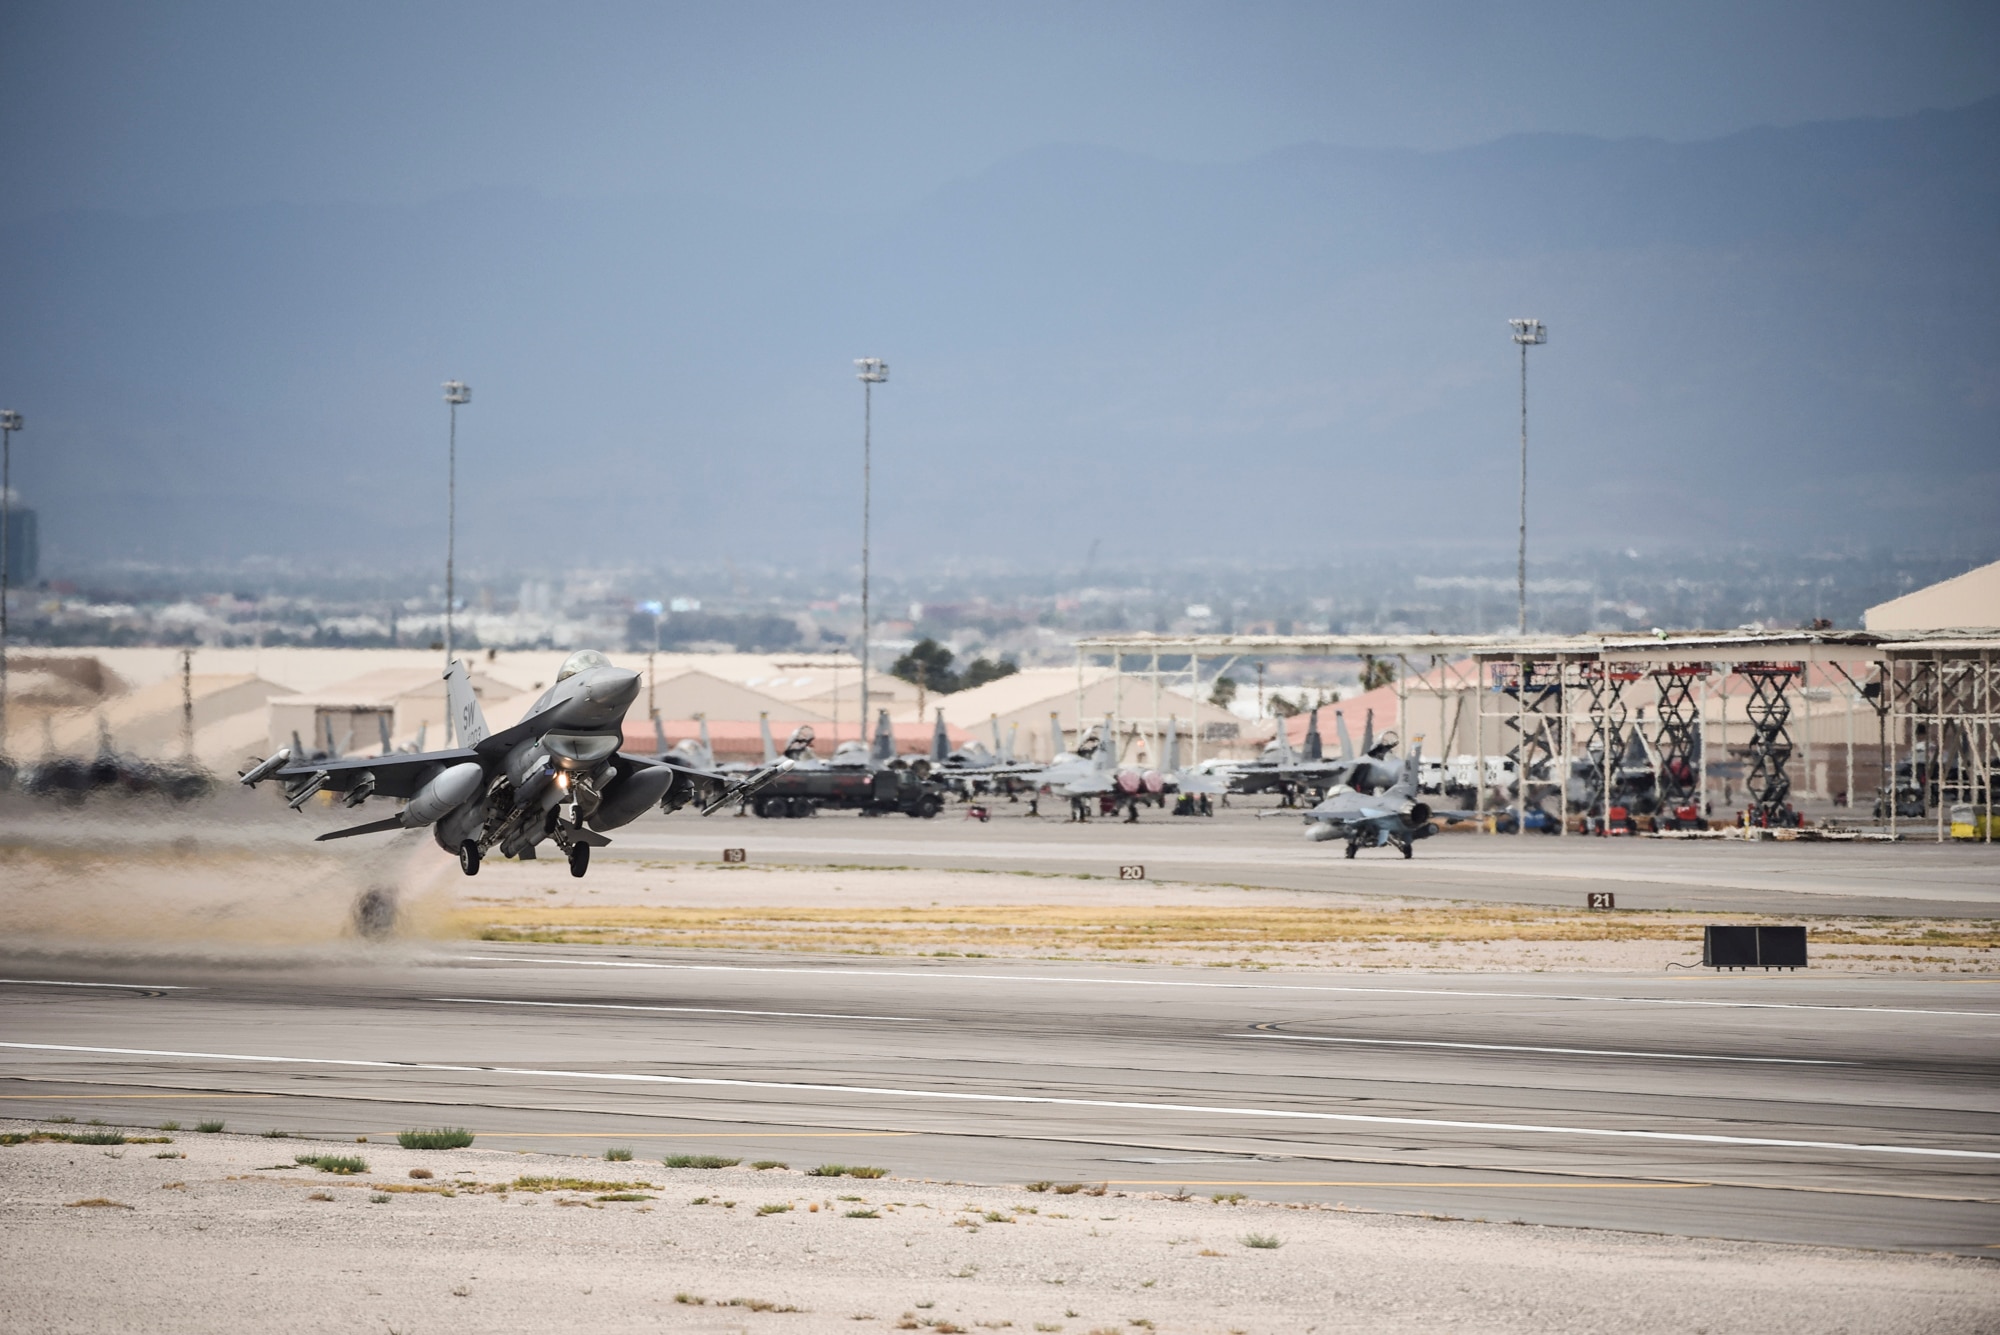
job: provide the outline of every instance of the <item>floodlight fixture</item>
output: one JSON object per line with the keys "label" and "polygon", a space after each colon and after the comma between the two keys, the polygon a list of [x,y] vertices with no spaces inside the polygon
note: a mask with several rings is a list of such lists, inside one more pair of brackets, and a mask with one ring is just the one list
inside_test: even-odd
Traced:
{"label": "floodlight fixture", "polygon": [[855,359],[857,377],[864,385],[864,481],[862,546],[860,714],[859,734],[865,746],[868,741],[869,718],[870,618],[870,535],[872,484],[872,390],[875,385],[885,383],[889,377],[889,364],[881,358]]}
{"label": "floodlight fixture", "polygon": [[456,406],[469,403],[471,398],[471,387],[464,382],[450,381],[443,384],[446,403]]}
{"label": "floodlight fixture", "polygon": [[1517,562],[1517,634],[1526,635],[1526,554],[1527,508],[1528,419],[1527,396],[1527,352],[1529,347],[1547,343],[1547,329],[1539,319],[1517,318],[1507,321],[1513,331],[1512,340],[1521,348],[1520,475],[1519,535]]}

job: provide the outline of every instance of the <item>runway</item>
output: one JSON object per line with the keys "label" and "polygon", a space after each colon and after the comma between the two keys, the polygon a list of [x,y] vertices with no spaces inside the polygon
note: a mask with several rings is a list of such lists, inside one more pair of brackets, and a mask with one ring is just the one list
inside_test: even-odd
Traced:
{"label": "runway", "polygon": [[676,953],[468,942],[344,963],[86,965],[0,959],[0,1115],[143,1123],[225,1118],[231,1127],[351,1140],[420,1125],[468,1125],[487,1147],[692,1153],[884,1165],[897,1175],[987,1183],[1084,1182],[1528,1222],[1995,1256],[2000,1239],[2000,980],[1973,978],[1233,973],[1166,967]]}
{"label": "runway", "polygon": [[1150,809],[1138,824],[1103,819],[1074,825],[1058,817],[1027,818],[1025,805],[998,802],[988,823],[966,820],[960,806],[931,821],[834,813],[799,820],[717,817],[644,823],[618,832],[598,858],[719,860],[725,847],[741,847],[752,862],[996,870],[1116,876],[1121,866],[1141,865],[1149,879],[1352,894],[1581,907],[1591,892],[1612,891],[1620,907],[1738,912],[1992,918],[2000,915],[2000,846],[1971,844],[1766,843],[1445,833],[1420,843],[1409,862],[1385,848],[1346,861],[1338,844],[1308,844],[1296,813],[1235,807],[1210,818],[1175,818]]}

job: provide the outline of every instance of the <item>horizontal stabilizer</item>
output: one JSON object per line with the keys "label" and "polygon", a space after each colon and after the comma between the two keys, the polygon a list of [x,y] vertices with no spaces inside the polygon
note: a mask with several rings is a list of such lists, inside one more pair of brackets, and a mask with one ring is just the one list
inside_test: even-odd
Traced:
{"label": "horizontal stabilizer", "polygon": [[316,841],[325,841],[358,835],[404,829],[400,816],[392,816],[384,819],[318,835]]}

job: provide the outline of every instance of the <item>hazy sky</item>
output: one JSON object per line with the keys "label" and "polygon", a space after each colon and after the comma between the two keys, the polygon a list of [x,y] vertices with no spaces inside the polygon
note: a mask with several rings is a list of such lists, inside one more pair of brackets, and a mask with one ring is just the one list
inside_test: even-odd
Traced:
{"label": "hazy sky", "polygon": [[1864,0],[1690,0],[1648,4],[1400,0],[1396,3],[622,4],[313,4],[17,0],[0,7],[0,217],[79,207],[159,212],[270,201],[402,203],[486,185],[529,185],[559,196],[691,192],[765,205],[849,209],[899,205],[1019,150],[1052,142],[1096,143],[1173,159],[1236,161],[1307,139],[1363,147],[1454,148],[1525,130],[1701,139],[1741,128],[1960,105],[2000,91],[2000,4]]}

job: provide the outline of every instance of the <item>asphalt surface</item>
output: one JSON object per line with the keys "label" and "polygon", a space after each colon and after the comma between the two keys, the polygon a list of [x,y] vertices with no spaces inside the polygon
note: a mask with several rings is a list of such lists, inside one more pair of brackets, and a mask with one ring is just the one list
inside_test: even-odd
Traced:
{"label": "asphalt surface", "polygon": [[1218,973],[1188,968],[683,954],[470,943],[334,961],[306,955],[255,963],[0,961],[0,1115],[153,1124],[168,1118],[347,1140],[423,1125],[466,1125],[485,1146],[596,1154],[627,1145],[642,1159],[675,1152],[885,1166],[897,1175],[996,1183],[1040,1180],[1324,1201],[1400,1212],[2000,1257],[2000,979],[1744,975],[1660,977]]}
{"label": "asphalt surface", "polygon": [[1368,850],[1348,862],[1339,843],[1307,843],[1298,817],[1256,797],[1209,818],[1177,818],[1150,808],[1136,825],[1108,819],[1072,825],[1060,800],[1044,798],[1042,818],[1027,818],[1025,803],[994,802],[990,821],[967,820],[959,805],[932,820],[833,813],[798,820],[724,816],[644,820],[619,831],[594,857],[718,861],[725,847],[743,848],[751,862],[1003,870],[1117,876],[1120,866],[1140,866],[1149,880],[1231,884],[1349,894],[1583,907],[1590,892],[1612,892],[1620,908],[1883,916],[2000,917],[2000,845],[1860,842],[1818,843],[1445,833],[1419,843],[1407,862],[1392,849]]}

